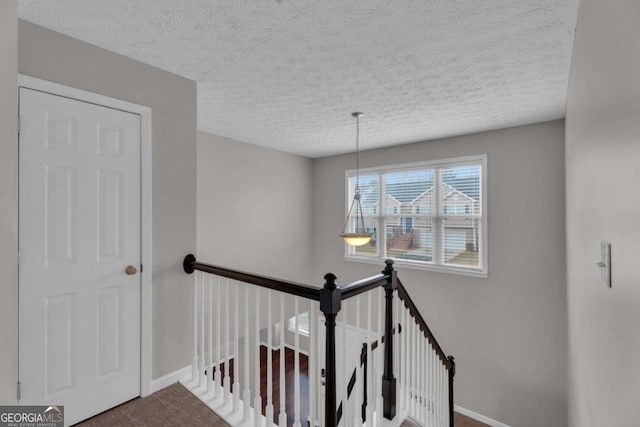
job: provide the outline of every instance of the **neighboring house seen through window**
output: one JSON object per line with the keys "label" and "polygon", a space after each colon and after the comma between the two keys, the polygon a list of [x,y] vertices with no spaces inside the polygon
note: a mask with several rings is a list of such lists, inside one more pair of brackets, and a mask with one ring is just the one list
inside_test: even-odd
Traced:
{"label": "neighboring house seen through window", "polygon": [[[360,191],[366,229],[374,235],[369,244],[358,247],[346,246],[346,258],[350,260],[376,262],[389,258],[394,259],[399,265],[466,274],[486,276],[487,257],[485,244],[486,238],[486,189],[484,180],[486,156],[476,156],[431,162],[366,169],[360,171]],[[352,200],[355,189],[355,171],[347,171],[347,200]]]}

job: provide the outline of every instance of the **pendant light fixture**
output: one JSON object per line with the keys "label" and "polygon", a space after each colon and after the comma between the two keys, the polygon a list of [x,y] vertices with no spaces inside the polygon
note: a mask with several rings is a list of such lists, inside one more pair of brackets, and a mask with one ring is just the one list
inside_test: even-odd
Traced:
{"label": "pendant light fixture", "polygon": [[[362,209],[359,180],[359,121],[364,114],[360,112],[354,112],[350,115],[356,119],[356,183],[354,197],[349,210],[341,236],[347,244],[354,246],[361,246],[369,243],[372,237],[372,233],[367,233],[366,231]],[[355,221],[354,232],[347,232],[351,220]]]}

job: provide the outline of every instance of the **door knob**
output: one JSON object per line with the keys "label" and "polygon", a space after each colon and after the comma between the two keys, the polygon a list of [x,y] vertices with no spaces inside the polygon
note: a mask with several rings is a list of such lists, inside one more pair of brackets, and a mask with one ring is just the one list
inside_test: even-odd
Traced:
{"label": "door knob", "polygon": [[132,265],[128,265],[125,269],[125,273],[128,275],[133,275],[137,273],[137,271],[136,267]]}

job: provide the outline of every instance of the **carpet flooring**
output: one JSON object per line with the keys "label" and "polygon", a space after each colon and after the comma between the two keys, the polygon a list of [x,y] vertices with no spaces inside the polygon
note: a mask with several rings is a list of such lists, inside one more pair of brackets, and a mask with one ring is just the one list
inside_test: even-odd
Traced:
{"label": "carpet flooring", "polygon": [[[195,427],[228,427],[227,423],[218,416],[180,384],[177,383],[144,398],[137,398],[104,412],[76,425],[80,427],[118,427],[122,426],[143,427],[172,427],[176,426]],[[488,427],[487,425],[457,413],[455,413],[455,427]],[[406,420],[401,427],[418,427],[418,425]]]}
{"label": "carpet flooring", "polygon": [[118,427],[122,426],[143,427],[204,426],[225,427],[229,425],[180,384],[177,383],[144,398],[137,398],[95,416],[77,425],[84,427]]}

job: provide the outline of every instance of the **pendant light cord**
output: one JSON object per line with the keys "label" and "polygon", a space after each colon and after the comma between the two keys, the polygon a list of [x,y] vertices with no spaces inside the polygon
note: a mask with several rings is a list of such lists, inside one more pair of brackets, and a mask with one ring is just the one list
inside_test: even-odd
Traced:
{"label": "pendant light cord", "polygon": [[360,114],[356,115],[356,194],[358,194],[358,196],[360,192],[359,177],[359,137],[360,129],[359,124]]}

